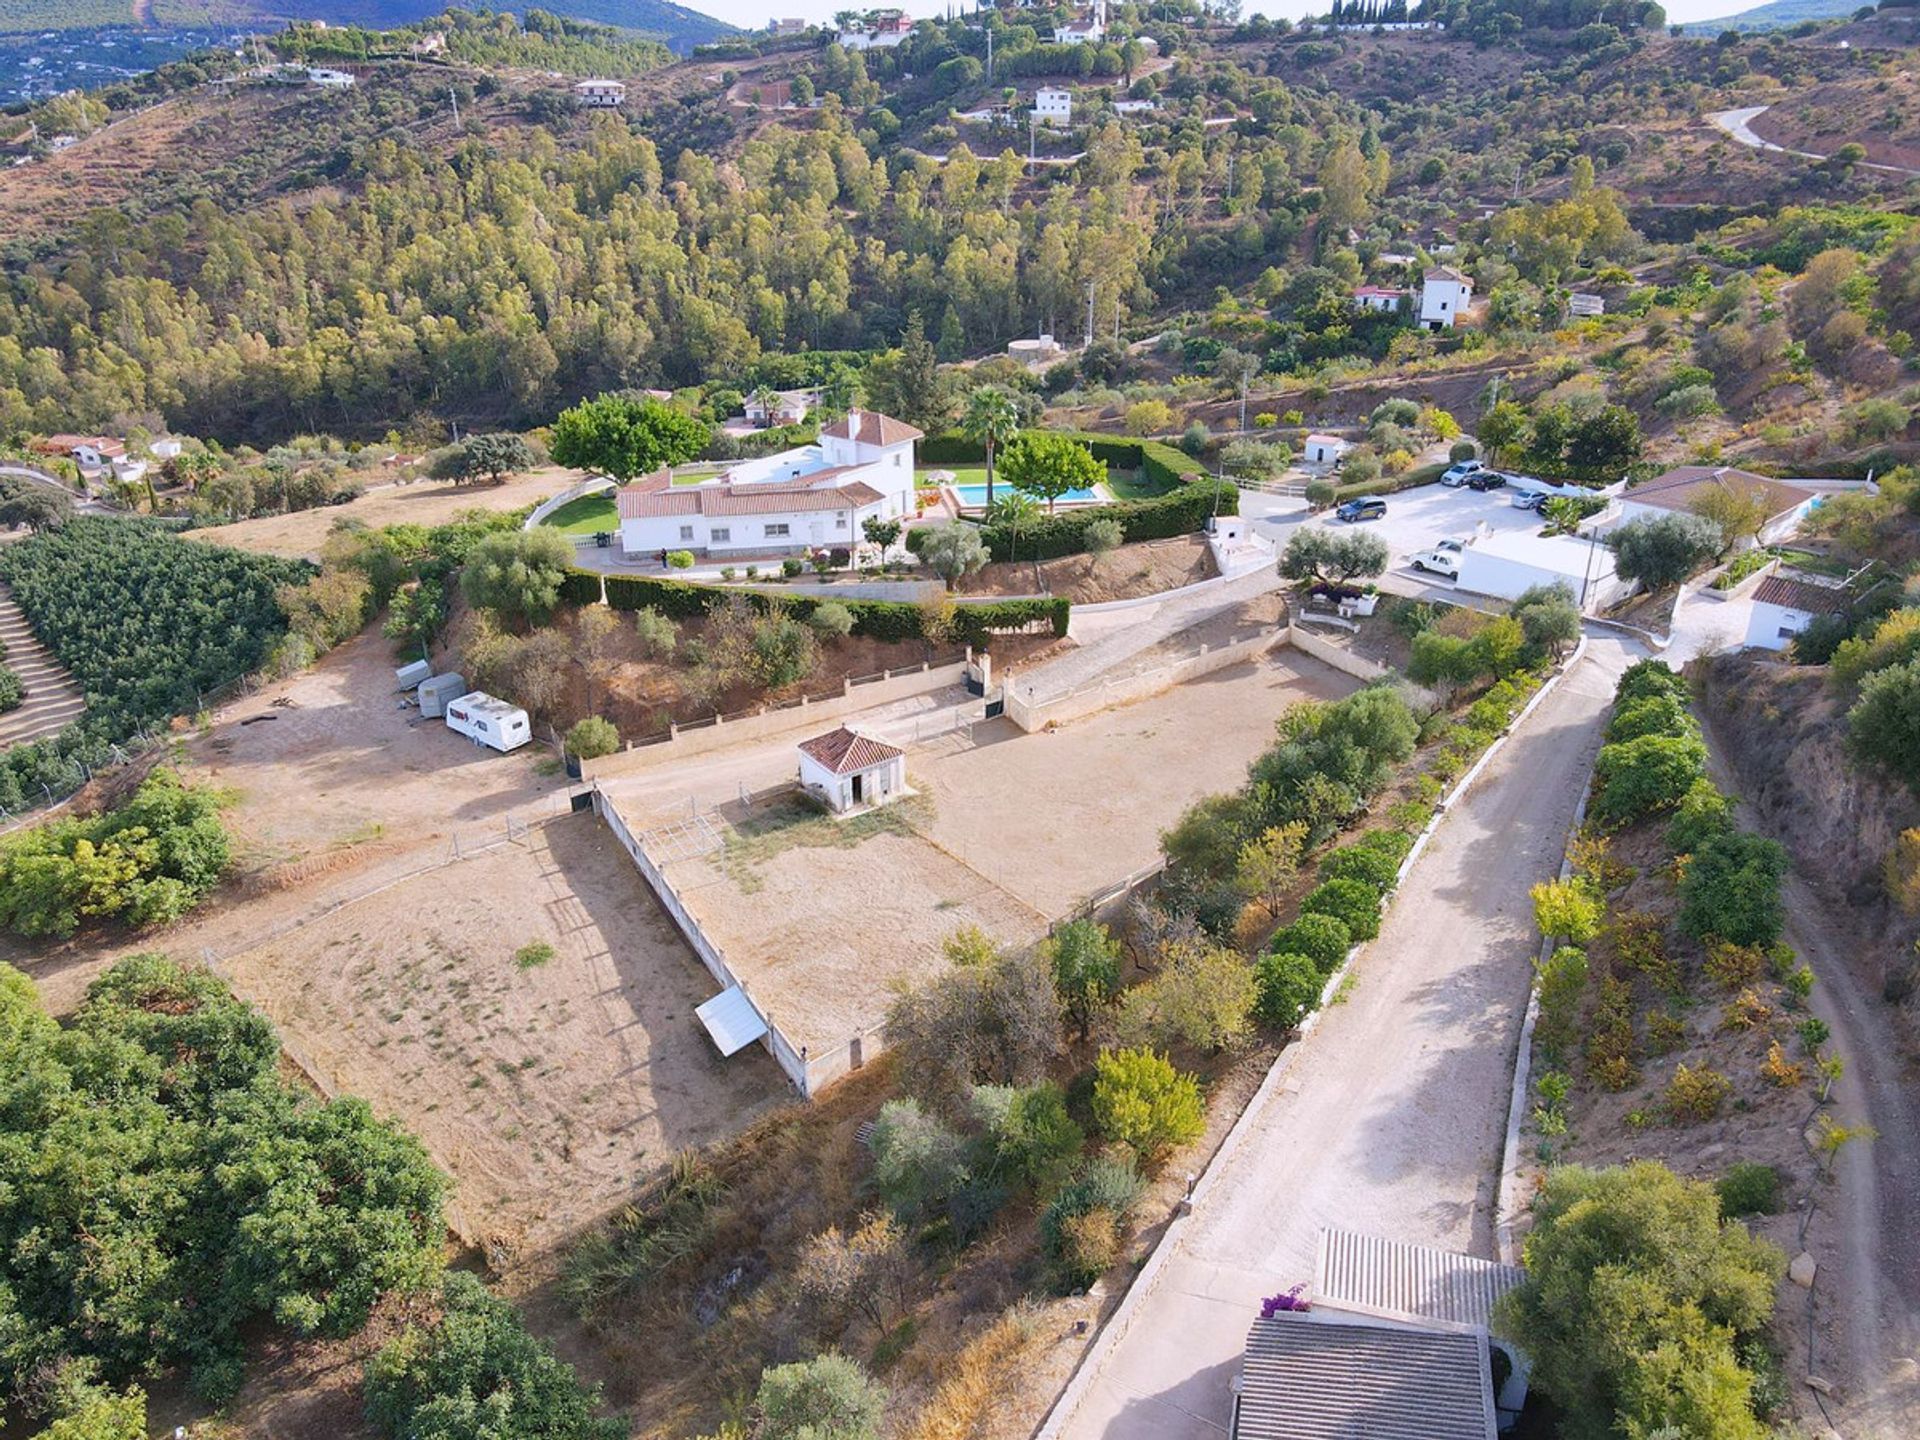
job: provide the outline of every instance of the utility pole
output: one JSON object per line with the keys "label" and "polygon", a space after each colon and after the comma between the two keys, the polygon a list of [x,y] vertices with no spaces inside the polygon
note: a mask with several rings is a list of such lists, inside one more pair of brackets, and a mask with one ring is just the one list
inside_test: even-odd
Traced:
{"label": "utility pole", "polygon": [[458,106],[457,91],[453,88],[449,86],[449,94],[452,104],[453,120],[456,127],[460,125],[460,119]]}
{"label": "utility pole", "polygon": [[994,40],[993,31],[989,24],[985,29],[987,45],[986,74],[986,81],[988,85],[992,85],[994,70]]}
{"label": "utility pole", "polygon": [[1235,162],[1237,158],[1236,154],[1230,152],[1227,158],[1226,183],[1226,207],[1230,212],[1233,195]]}
{"label": "utility pole", "polygon": [[1087,319],[1085,335],[1085,347],[1090,348],[1094,339],[1094,315],[1097,281],[1089,280],[1088,285]]}

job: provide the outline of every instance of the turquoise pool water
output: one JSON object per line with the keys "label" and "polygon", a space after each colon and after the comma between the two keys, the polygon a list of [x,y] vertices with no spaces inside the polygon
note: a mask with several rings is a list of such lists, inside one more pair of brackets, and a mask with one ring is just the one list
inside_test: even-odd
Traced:
{"label": "turquoise pool water", "polygon": [[[955,492],[964,508],[984,508],[987,503],[987,487],[984,483],[976,484],[957,484],[949,487]],[[1081,488],[1069,491],[1059,497],[1057,504],[1082,504],[1098,502],[1101,498],[1093,489]],[[1015,492],[1006,484],[996,484],[994,488],[996,499]]]}

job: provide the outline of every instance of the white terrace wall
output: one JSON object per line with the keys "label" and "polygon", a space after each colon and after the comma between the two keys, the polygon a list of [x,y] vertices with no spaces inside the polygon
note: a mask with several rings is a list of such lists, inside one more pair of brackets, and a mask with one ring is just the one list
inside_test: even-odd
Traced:
{"label": "white terrace wall", "polygon": [[1361,656],[1331,642],[1296,623],[1291,622],[1285,633],[1286,643],[1319,661],[1367,683],[1385,678],[1394,673],[1389,667]]}
{"label": "white terrace wall", "polygon": [[732,971],[723,954],[702,929],[660,867],[653,860],[620,815],[610,796],[596,788],[593,794],[594,807],[629,854],[659,900],[699,958],[722,989],[738,985],[769,1028],[762,1042],[804,1099],[810,1097],[819,1082],[810,1081],[808,1060],[783,1034],[745,984]]}
{"label": "white terrace wall", "polygon": [[629,774],[734,745],[817,727],[862,710],[963,684],[968,664],[963,660],[943,665],[926,665],[906,671],[892,671],[864,684],[849,681],[840,696],[801,700],[795,704],[732,718],[722,718],[674,728],[666,738],[647,742],[629,742],[626,750],[582,764],[583,779],[591,780]]}
{"label": "white terrace wall", "polygon": [[[535,507],[523,524],[523,530],[531,530],[540,525],[551,515],[575,499],[603,491],[614,491],[617,487],[612,480],[604,477],[596,477],[581,482],[564,490]],[[613,528],[617,530],[618,523],[616,519]],[[584,537],[590,544],[592,537]]]}

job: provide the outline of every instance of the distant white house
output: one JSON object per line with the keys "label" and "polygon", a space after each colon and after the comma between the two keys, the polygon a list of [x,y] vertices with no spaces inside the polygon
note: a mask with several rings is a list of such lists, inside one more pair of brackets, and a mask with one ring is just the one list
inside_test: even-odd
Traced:
{"label": "distant white house", "polygon": [[813,406],[819,404],[819,394],[814,391],[802,389],[772,393],[767,401],[750,394],[744,403],[745,418],[752,424],[761,428],[797,424],[804,421]]}
{"label": "distant white house", "polygon": [[183,451],[182,441],[171,437],[162,437],[150,441],[147,447],[150,454],[163,461],[178,457]]}
{"label": "distant white house", "polygon": [[1038,120],[1051,126],[1064,126],[1071,123],[1072,101],[1072,92],[1065,87],[1040,87],[1036,92],[1032,111]]}
{"label": "distant white house", "polygon": [[914,25],[912,18],[899,11],[885,11],[871,17],[868,23],[849,27],[837,32],[836,39],[843,49],[854,51],[895,48],[902,44],[911,33]]}
{"label": "distant white house", "polygon": [[798,745],[800,785],[820,798],[837,814],[884,804],[907,792],[903,749],[843,726],[827,734],[804,741]]}
{"label": "distant white house", "polygon": [[767,29],[769,34],[777,36],[797,35],[802,34],[809,28],[809,22],[801,18],[774,18],[768,20]]}
{"label": "distant white house", "polygon": [[1574,293],[1569,295],[1567,305],[1569,315],[1576,317],[1597,317],[1605,314],[1605,302],[1603,297],[1595,294]]}
{"label": "distant white house", "polygon": [[1152,113],[1158,109],[1156,101],[1149,99],[1128,99],[1115,100],[1111,107],[1116,115],[1128,116]]}
{"label": "distant white house", "polygon": [[1821,615],[1845,612],[1850,602],[1849,592],[1837,584],[1823,584],[1809,578],[1776,574],[1765,577],[1754,592],[1745,643],[1749,647],[1777,651],[1785,649]]}
{"label": "distant white house", "polygon": [[1472,280],[1459,271],[1447,266],[1436,266],[1427,270],[1423,278],[1419,318],[1422,328],[1434,331],[1452,328],[1460,315],[1471,304],[1473,289]]}
{"label": "distant white house", "polygon": [[625,98],[626,88],[624,82],[608,79],[589,79],[577,83],[574,87],[575,96],[582,105],[588,108],[601,108],[612,109],[622,107]]}
{"label": "distant white house", "polygon": [[1053,360],[1063,353],[1062,348],[1051,333],[1043,333],[1036,337],[1022,338],[1008,342],[1007,353],[1011,358],[1031,364]]}
{"label": "distant white house", "polygon": [[1053,32],[1053,43],[1063,45],[1098,44],[1105,39],[1107,27],[1106,0],[1095,0],[1092,9],[1084,16],[1078,17],[1064,25],[1056,26]]}
{"label": "distant white house", "polygon": [[1341,460],[1351,447],[1350,442],[1335,436],[1317,433],[1306,436],[1303,450],[1303,462],[1310,466],[1333,466]]}
{"label": "distant white house", "polygon": [[307,74],[308,82],[318,88],[332,90],[344,90],[353,88],[357,83],[357,78],[349,72],[327,68],[309,67]]}
{"label": "distant white house", "polygon": [[136,483],[144,478],[149,468],[147,460],[122,455],[113,459],[110,463],[112,472],[116,481],[129,484]]}
{"label": "distant white house", "polygon": [[617,495],[622,549],[632,557],[679,550],[720,558],[758,554],[777,555],[861,544],[865,520],[898,518],[914,509],[915,480],[913,446],[923,433],[897,419],[857,409],[822,429],[817,443],[742,462],[700,483],[676,484],[670,471],[663,469],[622,488]]}
{"label": "distant white house", "polygon": [[1395,311],[1410,292],[1402,289],[1363,284],[1352,291],[1354,309],[1387,312]]}

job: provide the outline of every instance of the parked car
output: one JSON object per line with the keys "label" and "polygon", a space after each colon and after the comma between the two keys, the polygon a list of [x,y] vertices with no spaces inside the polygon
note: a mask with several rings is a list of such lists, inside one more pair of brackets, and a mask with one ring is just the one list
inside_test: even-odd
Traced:
{"label": "parked car", "polygon": [[1411,557],[1410,564],[1414,571],[1424,573],[1435,573],[1450,579],[1458,579],[1460,557],[1465,547],[1464,542],[1454,539],[1444,539],[1427,551],[1420,552]]}
{"label": "parked car", "polygon": [[1439,483],[1448,488],[1458,488],[1467,483],[1469,477],[1485,468],[1480,460],[1465,460],[1452,465],[1439,476]]}
{"label": "parked car", "polygon": [[1516,490],[1511,499],[1511,506],[1526,511],[1538,511],[1549,497],[1546,491]]}
{"label": "parked car", "polygon": [[1501,472],[1483,468],[1468,476],[1465,482],[1466,487],[1474,491],[1485,492],[1504,487],[1507,483],[1507,477]]}
{"label": "parked car", "polygon": [[1349,500],[1336,508],[1334,515],[1343,522],[1353,523],[1384,518],[1387,512],[1386,500],[1377,496],[1367,496]]}

